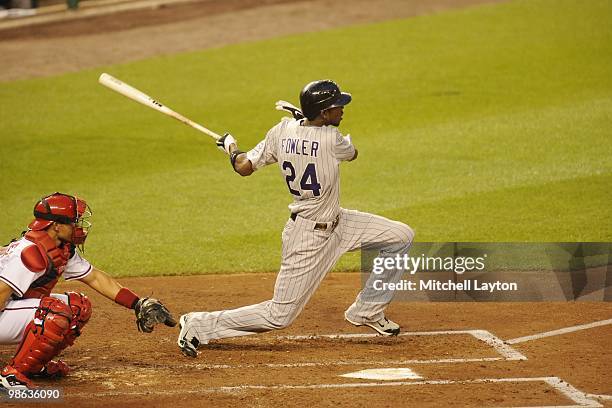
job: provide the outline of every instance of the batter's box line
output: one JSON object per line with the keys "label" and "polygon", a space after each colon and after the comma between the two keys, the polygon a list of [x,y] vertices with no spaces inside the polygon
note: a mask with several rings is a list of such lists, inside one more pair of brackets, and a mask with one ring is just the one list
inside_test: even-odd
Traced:
{"label": "batter's box line", "polygon": [[431,364],[491,362],[503,361],[507,359],[499,357],[486,357],[482,358],[453,358],[425,360],[391,360],[383,361],[361,360],[328,361],[324,362],[311,361],[294,363],[270,363],[248,364],[229,365],[225,364],[188,363],[179,365],[182,368],[205,369],[233,369],[266,368],[295,368],[318,367],[347,366],[399,366],[419,364]]}
{"label": "batter's box line", "polygon": [[[485,330],[459,330],[451,331],[404,332],[398,336],[423,336],[446,335],[470,335],[492,347],[501,357],[452,358],[436,359],[393,360],[383,361],[353,360],[318,362],[275,363],[257,364],[240,364],[236,365],[218,364],[194,363],[182,364],[180,367],[202,369],[239,369],[265,367],[270,368],[294,368],[328,366],[344,366],[363,365],[382,366],[389,365],[393,366],[415,364],[442,364],[509,361],[527,360],[528,358],[491,333]],[[299,335],[274,337],[275,340],[290,340],[343,339],[370,338],[381,337],[376,334],[328,334],[326,335]],[[245,340],[257,341],[257,338],[246,338]]]}
{"label": "batter's box line", "polygon": [[254,390],[297,390],[365,388],[411,386],[462,384],[511,383],[532,382],[544,382],[572,401],[574,405],[527,407],[512,407],[516,408],[598,408],[603,406],[589,396],[558,377],[534,377],[532,378],[497,378],[466,380],[432,380],[401,382],[346,383],[326,384],[294,385],[281,384],[277,385],[251,385],[229,386],[187,390],[181,390],[177,389],[171,390],[123,391],[110,391],[94,393],[73,393],[66,397],[85,397],[89,398],[96,397],[135,396],[147,396],[158,395],[162,396],[181,395],[192,395],[216,393],[233,393]]}
{"label": "batter's box line", "polygon": [[291,386],[287,385],[265,386],[247,386],[222,387],[216,388],[222,392],[233,392],[243,390],[298,389],[323,389],[346,388],[393,386],[436,385],[461,384],[506,383],[533,382],[544,382],[576,404],[572,405],[555,406],[521,407],[511,407],[514,408],[596,408],[603,406],[583,392],[558,377],[536,377],[534,378],[497,378],[466,380],[431,380],[404,382],[364,383],[328,384],[302,385]]}
{"label": "batter's box line", "polygon": [[[499,338],[488,331],[484,330],[453,330],[449,331],[436,331],[414,332],[406,332],[402,333],[397,337],[407,336],[466,335],[470,335],[492,347],[496,352],[502,356],[499,360],[517,361],[518,360],[527,360],[527,357]],[[311,335],[278,336],[274,339],[281,340],[294,340],[339,339],[372,338],[381,336],[377,334],[343,334]],[[416,362],[421,361],[425,361],[428,363],[455,362],[495,361],[496,360],[474,359],[445,359],[444,361],[438,360],[416,360]],[[410,362],[415,364],[415,361]]]}

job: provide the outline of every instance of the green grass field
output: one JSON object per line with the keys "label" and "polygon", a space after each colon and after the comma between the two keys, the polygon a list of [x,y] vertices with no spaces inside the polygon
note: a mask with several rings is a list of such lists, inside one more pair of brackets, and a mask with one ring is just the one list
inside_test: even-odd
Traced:
{"label": "green grass field", "polygon": [[[227,160],[206,136],[97,85],[98,74],[106,71],[158,98],[161,102],[219,132],[231,131],[245,150],[255,145],[281,116],[273,107],[278,98],[296,102],[299,91],[307,81],[330,76],[355,97],[345,112],[341,130],[351,134],[360,152],[359,160],[342,165],[342,206],[373,212],[406,222],[416,230],[418,241],[612,241],[612,24],[612,3],[606,0],[522,0],[403,20],[354,27],[164,57],[49,78],[0,83],[1,241],[7,241],[26,227],[35,199],[56,190],[83,195],[94,209],[94,225],[85,254],[93,263],[117,276],[277,270],[280,259],[280,236],[290,198],[277,167],[271,166],[244,180],[232,172]],[[337,269],[358,269],[358,255],[344,257]]]}

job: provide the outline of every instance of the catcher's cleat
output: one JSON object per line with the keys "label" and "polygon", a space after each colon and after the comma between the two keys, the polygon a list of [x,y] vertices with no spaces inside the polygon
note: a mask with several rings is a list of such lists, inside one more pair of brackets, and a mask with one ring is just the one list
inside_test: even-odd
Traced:
{"label": "catcher's cleat", "polygon": [[180,316],[179,323],[180,331],[177,343],[179,347],[184,355],[189,357],[196,358],[198,353],[197,349],[200,343],[198,339],[194,336],[189,339],[187,337],[187,326],[186,324],[187,314]]}
{"label": "catcher's cleat", "polygon": [[21,373],[11,366],[7,366],[2,369],[0,376],[0,388],[4,388],[5,390],[34,389],[34,386],[25,375]]}
{"label": "catcher's cleat", "polygon": [[58,378],[67,376],[70,371],[69,366],[65,362],[61,360],[51,361],[45,366],[41,372],[36,375],[45,378]]}
{"label": "catcher's cleat", "polygon": [[345,320],[352,324],[356,326],[366,326],[370,327],[376,331],[380,334],[384,336],[397,336],[400,332],[400,326],[396,323],[392,321],[385,317],[375,322],[368,322],[358,323],[351,320],[345,315]]}

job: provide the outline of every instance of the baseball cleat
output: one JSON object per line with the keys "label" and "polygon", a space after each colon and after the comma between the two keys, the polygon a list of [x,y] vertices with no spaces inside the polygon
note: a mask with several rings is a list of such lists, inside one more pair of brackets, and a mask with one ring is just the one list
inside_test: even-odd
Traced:
{"label": "baseball cleat", "polygon": [[352,324],[356,326],[367,326],[373,329],[383,336],[397,336],[400,332],[400,326],[396,323],[392,321],[385,317],[375,322],[370,322],[358,323],[351,320],[345,316],[345,320]]}
{"label": "baseball cleat", "polygon": [[194,336],[189,339],[187,337],[187,329],[186,324],[187,314],[185,314],[180,317],[179,322],[180,331],[177,343],[182,353],[186,356],[194,358],[197,357],[197,349],[200,343],[198,339]]}
{"label": "baseball cleat", "polygon": [[0,374],[0,388],[4,388],[6,390],[20,390],[31,389],[35,388],[33,385],[25,375],[21,373],[11,366],[5,366]]}

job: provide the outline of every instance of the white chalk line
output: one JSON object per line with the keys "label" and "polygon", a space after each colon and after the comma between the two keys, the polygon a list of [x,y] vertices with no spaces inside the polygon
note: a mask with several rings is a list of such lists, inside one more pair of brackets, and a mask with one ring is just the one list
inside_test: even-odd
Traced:
{"label": "white chalk line", "polygon": [[564,395],[578,404],[578,406],[600,407],[603,406],[596,401],[590,398],[584,393],[580,391],[568,383],[564,381],[557,377],[548,377],[543,380],[550,385],[555,389]]}
{"label": "white chalk line", "polygon": [[241,364],[237,365],[217,364],[193,363],[183,364],[177,367],[185,368],[206,369],[233,369],[264,368],[290,368],[313,367],[348,366],[359,365],[390,366],[416,364],[442,364],[446,363],[451,364],[460,363],[483,362],[503,361],[508,359],[500,357],[485,357],[481,358],[452,358],[424,360],[392,360],[382,361],[360,360],[333,361],[325,362],[278,363],[252,364]]}
{"label": "white chalk line", "polygon": [[[93,394],[93,396],[156,395],[192,394],[222,392],[232,392],[248,390],[285,389],[347,388],[395,386],[489,383],[510,382],[543,381],[579,405],[567,405],[563,408],[578,407],[602,407],[599,403],[592,399],[612,400],[612,396],[589,394],[585,394],[557,377],[539,377],[531,378],[484,379],[455,381],[451,380],[433,380],[402,382],[368,383],[319,384],[307,385],[245,385],[230,387],[221,387],[195,390],[167,391],[153,391],[131,392],[110,391]],[[186,364],[180,366],[207,369],[258,368],[262,367],[277,368],[330,366],[369,365],[391,365],[456,363],[509,360],[526,360],[527,358],[509,346],[510,341],[518,343],[516,339],[504,342],[486,330],[459,330],[453,331],[407,332],[400,334],[400,336],[418,336],[468,334],[486,343],[497,351],[503,357],[481,358],[471,358],[387,361],[346,361],[261,364],[227,365],[203,364]],[[378,337],[378,334],[331,334],[325,335],[277,336],[277,340],[344,339]],[[547,338],[549,333],[568,332],[612,323],[612,319],[608,320],[544,333]],[[76,396],[81,394],[70,394]]]}
{"label": "white chalk line", "polygon": [[[511,346],[491,333],[485,330],[458,330],[454,331],[438,331],[416,332],[407,332],[401,333],[397,336],[424,336],[447,335],[470,335],[484,342],[494,349],[506,360],[514,361],[517,360],[527,360],[527,357],[511,347]],[[305,340],[328,339],[334,340],[339,339],[369,338],[380,337],[379,334],[339,334],[317,335],[277,336],[276,340]],[[461,363],[466,361],[457,361]]]}
{"label": "white chalk line", "polygon": [[[394,338],[392,337],[387,337],[374,333],[344,333],[342,334],[312,335],[296,335],[278,336],[274,338],[277,340],[305,340],[328,339],[342,339],[365,338],[373,338],[377,337],[382,338]],[[434,331],[412,332],[403,332],[395,337],[410,336],[427,336],[444,335],[467,334],[472,335],[474,332],[482,330],[447,330],[443,331]]]}
{"label": "white chalk line", "polygon": [[119,391],[110,391],[94,393],[72,393],[65,396],[74,397],[97,397],[157,395],[166,396],[192,394],[206,394],[219,392],[226,393],[254,390],[296,390],[366,388],[383,387],[415,386],[461,384],[506,383],[537,382],[544,382],[578,405],[567,405],[563,407],[602,407],[599,403],[569,384],[557,377],[535,377],[533,378],[496,378],[465,380],[434,380],[412,381],[379,382],[359,383],[316,384],[304,385],[290,385],[286,384],[274,385],[245,385],[216,387],[199,389],[177,390]]}
{"label": "white chalk line", "polygon": [[510,346],[511,345],[506,344],[500,339],[489,332],[485,330],[472,330],[471,333],[474,337],[484,342],[495,349],[495,350],[507,360],[527,360],[527,357],[522,354]]}
{"label": "white chalk line", "polygon": [[[228,393],[251,390],[314,389],[339,389],[346,388],[424,385],[463,384],[540,381],[544,382],[579,405],[550,406],[543,406],[539,408],[561,408],[602,407],[595,399],[612,400],[612,396],[589,394],[584,393],[557,377],[538,377],[534,378],[513,378],[462,380],[458,381],[450,380],[440,380],[408,381],[377,383],[350,383],[299,385],[244,385],[193,390],[159,391],[109,391],[92,394],[70,394],[74,396],[90,396],[155,395],[195,394],[222,392]],[[497,351],[503,357],[417,360],[387,361],[346,361],[260,364],[226,365],[204,364],[186,364],[180,366],[207,369],[257,368],[266,367],[275,368],[331,366],[368,365],[392,365],[456,363],[509,360],[526,360],[527,358],[497,337],[485,330],[459,330],[457,331],[406,332],[399,336],[440,335],[468,334],[486,343]],[[327,335],[283,336],[276,337],[277,340],[308,340],[321,338],[332,339],[343,339],[379,337],[375,334],[331,334]],[[528,408],[538,408],[532,406]]]}
{"label": "white chalk line", "polygon": [[[408,332],[402,333],[398,336],[465,335],[470,335],[483,342],[497,351],[500,357],[447,358],[433,359],[377,360],[352,360],[312,361],[289,363],[239,364],[232,365],[226,364],[188,363],[177,365],[172,368],[202,369],[200,370],[215,369],[223,370],[232,369],[288,368],[324,367],[345,366],[392,366],[438,364],[453,364],[487,362],[507,361],[528,360],[526,357],[486,330],[458,330],[452,331]],[[279,336],[275,340],[309,340],[321,338],[328,339],[345,339],[381,337],[376,334],[329,334],[325,335]]]}
{"label": "white chalk line", "polygon": [[[239,364],[234,365],[222,364],[190,363],[182,364],[178,367],[184,368],[207,369],[232,369],[269,368],[291,368],[345,366],[362,365],[381,366],[388,365],[393,366],[415,364],[451,364],[485,362],[528,360],[526,357],[486,330],[463,330],[457,331],[408,332],[402,333],[398,336],[412,336],[455,335],[459,334],[470,335],[485,343],[496,350],[501,357],[446,358],[436,359],[417,359],[374,361],[370,360],[318,361],[290,363]],[[382,337],[376,334],[330,334],[326,335],[315,335],[281,336],[275,337],[276,340],[313,340],[321,338],[326,339],[342,339],[365,338]]]}
{"label": "white chalk line", "polygon": [[592,398],[603,400],[607,400],[612,401],[612,395],[591,394],[586,394],[587,397]]}
{"label": "white chalk line", "polygon": [[541,333],[517,338],[506,340],[505,344],[516,344],[538,339],[560,335],[573,332],[592,328],[607,325],[612,324],[612,319],[604,320],[581,325],[573,326],[551,331]]}
{"label": "white chalk line", "polygon": [[[273,369],[292,368],[338,367],[356,366],[354,367],[373,366],[390,367],[412,365],[443,364],[455,364],[493,362],[506,361],[506,359],[499,357],[486,357],[484,358],[455,358],[424,360],[388,360],[384,361],[360,360],[330,361],[317,362],[317,361],[293,363],[237,364],[236,365],[220,364],[192,363],[160,367],[138,367],[134,372],[142,372],[143,370],[176,369],[217,370],[237,370],[271,368]],[[71,375],[79,378],[86,379],[95,374],[99,376],[98,372],[81,369]],[[104,378],[114,379],[113,373],[105,370]]]}

